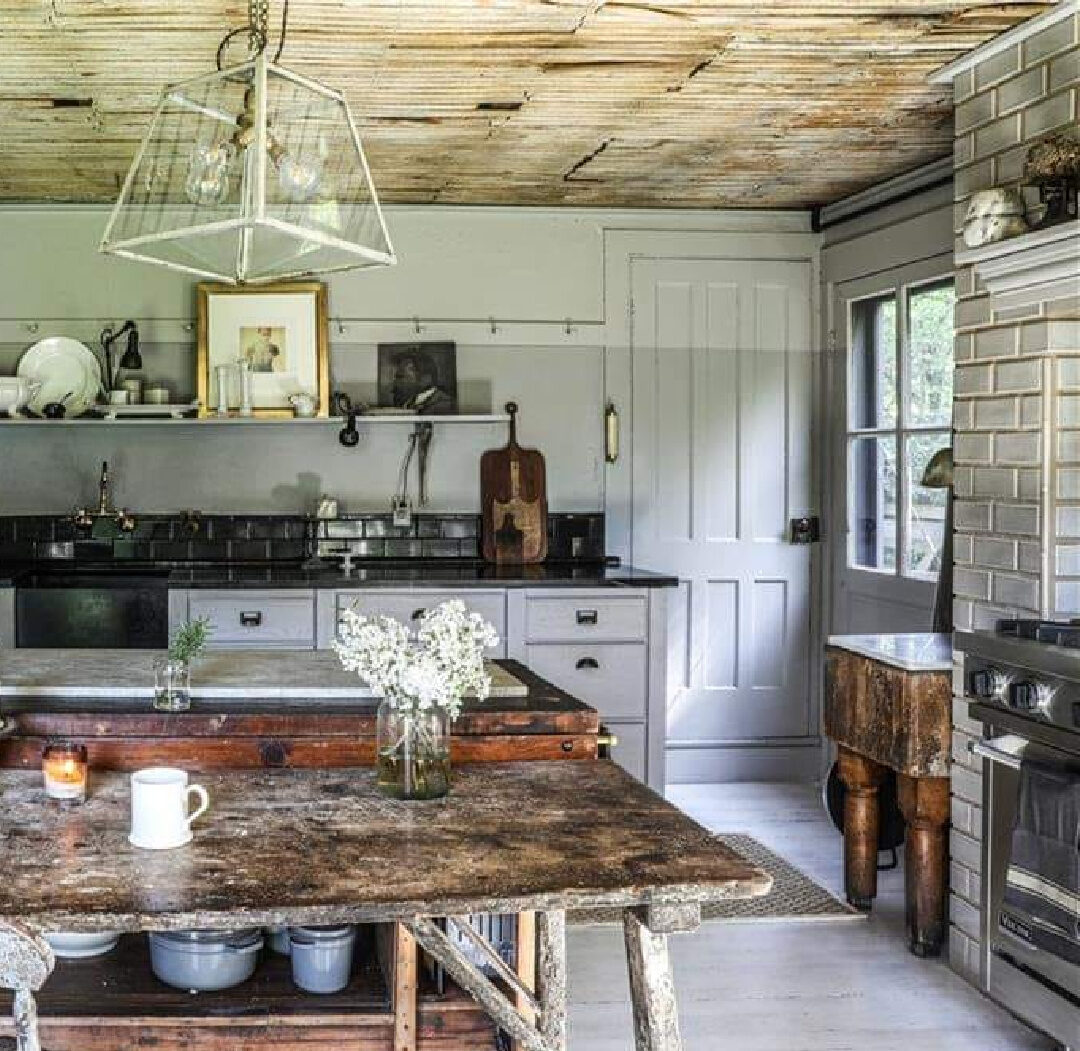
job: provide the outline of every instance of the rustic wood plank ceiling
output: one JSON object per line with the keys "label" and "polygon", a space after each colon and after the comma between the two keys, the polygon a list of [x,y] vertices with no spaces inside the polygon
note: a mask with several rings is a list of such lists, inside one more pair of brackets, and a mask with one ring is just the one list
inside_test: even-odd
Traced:
{"label": "rustic wood plank ceiling", "polygon": [[[951,142],[951,99],[926,81],[929,72],[1050,4],[978,0],[611,0],[292,0],[284,64],[345,91],[359,119],[376,181],[384,201],[492,204],[800,208],[824,203],[948,153]],[[246,4],[219,0],[0,0],[0,201],[102,201],[113,199],[163,85],[212,70],[219,38],[246,19]],[[280,17],[280,0],[271,0],[271,25]]]}

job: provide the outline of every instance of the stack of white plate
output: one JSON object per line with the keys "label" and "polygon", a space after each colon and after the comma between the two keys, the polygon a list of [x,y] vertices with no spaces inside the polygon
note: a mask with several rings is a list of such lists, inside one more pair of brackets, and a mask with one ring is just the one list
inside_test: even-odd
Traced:
{"label": "stack of white plate", "polygon": [[91,350],[79,341],[67,337],[57,336],[42,340],[30,347],[18,362],[17,375],[39,385],[27,404],[27,408],[36,415],[42,415],[45,406],[51,403],[64,404],[66,417],[82,416],[95,404],[102,386],[102,372],[99,362]]}

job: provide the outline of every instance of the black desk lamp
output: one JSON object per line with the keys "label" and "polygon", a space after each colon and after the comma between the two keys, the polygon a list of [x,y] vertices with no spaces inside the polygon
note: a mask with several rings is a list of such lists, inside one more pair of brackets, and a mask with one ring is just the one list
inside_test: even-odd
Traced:
{"label": "black desk lamp", "polygon": [[[111,327],[106,327],[101,334],[101,344],[104,352],[106,369],[106,379],[109,390],[115,386],[116,377],[120,369],[141,370],[143,366],[139,345],[139,336],[136,324],[133,320],[128,320],[114,333]],[[114,370],[112,358],[112,344],[126,333],[127,344],[119,363]]]}

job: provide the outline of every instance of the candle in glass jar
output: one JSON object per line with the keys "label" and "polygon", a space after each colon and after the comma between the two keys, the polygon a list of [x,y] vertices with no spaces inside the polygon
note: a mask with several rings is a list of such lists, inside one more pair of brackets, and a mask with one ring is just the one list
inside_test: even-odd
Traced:
{"label": "candle in glass jar", "polygon": [[46,793],[47,797],[69,805],[76,805],[85,801],[87,782],[87,750],[82,744],[49,744],[44,750],[42,764]]}

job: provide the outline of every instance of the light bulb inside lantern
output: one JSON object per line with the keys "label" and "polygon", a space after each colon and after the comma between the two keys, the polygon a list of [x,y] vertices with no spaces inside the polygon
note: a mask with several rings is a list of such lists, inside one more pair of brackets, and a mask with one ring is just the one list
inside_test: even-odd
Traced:
{"label": "light bulb inside lantern", "polygon": [[222,203],[228,195],[229,187],[229,167],[235,155],[235,149],[230,142],[221,142],[210,145],[199,145],[194,148],[185,184],[185,193],[191,202],[198,205],[213,205]]}
{"label": "light bulb inside lantern", "polygon": [[279,187],[284,195],[290,200],[296,202],[306,202],[318,193],[321,184],[322,172],[321,162],[315,161],[300,160],[287,153],[283,153],[277,161],[277,174]]}

